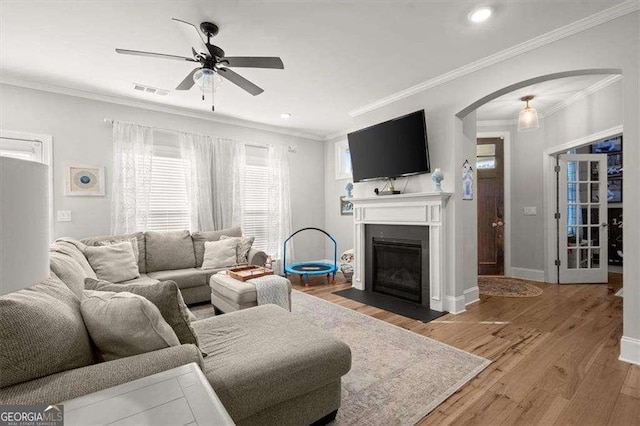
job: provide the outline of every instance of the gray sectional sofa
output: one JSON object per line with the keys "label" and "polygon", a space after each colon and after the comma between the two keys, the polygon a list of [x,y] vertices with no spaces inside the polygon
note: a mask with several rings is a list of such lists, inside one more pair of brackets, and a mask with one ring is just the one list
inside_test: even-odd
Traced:
{"label": "gray sectional sofa", "polygon": [[[58,403],[192,362],[199,365],[232,418],[238,425],[306,425],[330,420],[340,406],[341,378],[351,368],[351,353],[348,346],[303,318],[274,305],[265,305],[191,322],[197,345],[180,340],[181,345],[106,362],[98,362],[80,312],[85,277],[96,277],[81,251],[83,244],[94,244],[113,237],[97,237],[81,241],[60,240],[51,247],[52,278],[30,288],[0,297],[0,367],[0,404]],[[133,234],[140,244],[140,269],[147,275],[132,281],[144,287],[156,285],[156,279],[182,279],[181,292],[192,301],[208,300],[209,287],[205,285],[208,275],[196,267],[202,258],[201,239],[175,232],[161,235],[155,233]],[[187,237],[192,238],[194,249],[189,249]],[[160,296],[164,301],[167,291],[161,290]],[[198,238],[216,238],[210,234]],[[252,253],[254,263],[259,253]]]}
{"label": "gray sectional sofa", "polygon": [[[81,271],[87,274],[81,278],[82,282],[86,277],[96,278],[93,271],[82,266],[82,255],[74,252],[78,250],[82,252],[82,245],[94,246],[107,242],[115,242],[136,238],[139,253],[138,266],[140,277],[124,283],[138,282],[151,283],[169,280],[176,281],[187,304],[210,301],[211,295],[208,278],[223,269],[202,269],[205,241],[218,241],[222,235],[234,237],[242,236],[241,228],[235,227],[218,231],[189,233],[189,231],[143,232],[114,236],[110,235],[85,238],[78,241],[67,239],[58,240],[51,247],[51,251],[57,253],[51,257],[51,270],[66,282],[64,278],[78,279],[69,275],[78,275]],[[248,256],[249,264],[263,266],[268,258],[264,252],[252,248]],[[80,265],[70,265],[71,261]]]}

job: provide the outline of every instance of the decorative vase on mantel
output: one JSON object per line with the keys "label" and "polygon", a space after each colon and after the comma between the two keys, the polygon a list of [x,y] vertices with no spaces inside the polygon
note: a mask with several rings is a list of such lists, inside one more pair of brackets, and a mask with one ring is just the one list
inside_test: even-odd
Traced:
{"label": "decorative vase on mantel", "polygon": [[440,168],[436,168],[432,174],[433,188],[434,192],[442,192],[441,182],[444,180],[444,175],[441,170]]}

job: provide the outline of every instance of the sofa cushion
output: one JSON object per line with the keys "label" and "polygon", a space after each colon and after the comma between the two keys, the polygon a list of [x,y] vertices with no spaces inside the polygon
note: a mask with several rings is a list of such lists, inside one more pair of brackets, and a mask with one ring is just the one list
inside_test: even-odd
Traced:
{"label": "sofa cushion", "polygon": [[171,270],[152,272],[147,273],[149,277],[161,281],[169,281],[167,280],[175,281],[180,289],[191,288],[191,287],[204,286],[208,285],[208,281],[211,276],[212,275],[220,271],[222,269],[211,269],[203,270],[199,268],[189,268],[185,269]]}
{"label": "sofa cushion", "polygon": [[87,245],[77,240],[65,237],[56,240],[50,247],[50,252],[57,252],[72,257],[85,272],[85,274],[89,277],[95,278],[95,274],[84,254],[84,251]]}
{"label": "sofa cushion", "polygon": [[201,267],[203,260],[205,250],[204,245],[204,241],[218,241],[222,235],[225,235],[233,237],[242,237],[242,229],[239,227],[234,227],[217,231],[201,232],[195,232],[190,236],[192,237],[196,260],[196,267]]}
{"label": "sofa cushion", "polygon": [[118,283],[119,285],[128,284],[155,284],[161,281],[158,280],[153,278],[151,278],[146,274],[139,274],[141,275],[137,278],[125,281]]}
{"label": "sofa cushion", "polygon": [[99,244],[106,241],[113,242],[120,242],[128,240],[132,238],[136,238],[137,242],[139,255],[138,260],[138,268],[140,273],[146,273],[146,253],[145,234],[141,232],[121,235],[111,235],[91,237],[82,239],[79,241],[89,246],[101,245]]}
{"label": "sofa cushion", "polygon": [[83,367],[92,363],[93,358],[90,340],[81,315],[79,298],[53,274],[48,280],[26,289],[0,296],[0,363],[0,388],[75,368]]}
{"label": "sofa cushion", "polygon": [[172,281],[168,281],[158,282],[150,285],[142,283],[121,284],[115,284],[105,281],[90,279],[85,280],[85,289],[92,290],[114,292],[129,292],[144,297],[151,302],[159,309],[161,314],[164,319],[172,328],[176,334],[181,344],[192,344],[199,345],[195,332],[191,326],[191,321],[190,312],[185,303],[176,283]]}
{"label": "sofa cushion", "polygon": [[68,286],[78,298],[82,298],[82,292],[84,288],[84,282],[85,278],[90,278],[91,276],[85,272],[81,266],[70,256],[55,251],[50,253],[49,259],[50,261],[50,268],[53,273],[60,278],[61,281]]}
{"label": "sofa cushion", "polygon": [[140,263],[139,262],[139,251],[137,239],[132,237],[128,239],[119,241],[104,241],[98,242],[97,246],[108,246],[113,245],[120,244],[124,242],[128,242],[132,247],[133,252],[135,259],[136,264]]}
{"label": "sofa cushion", "polygon": [[189,231],[154,232],[150,231],[145,233],[146,245],[146,256],[147,272],[190,268],[194,268],[196,264],[193,245]]}
{"label": "sofa cushion", "polygon": [[233,239],[214,241],[205,241],[205,252],[201,269],[213,269],[229,267],[236,265],[238,239],[232,238]]}
{"label": "sofa cushion", "polygon": [[[248,256],[254,242],[255,237],[231,237],[224,235],[222,235],[219,240],[234,239],[237,241],[237,245],[236,250],[237,257],[236,264],[248,264]],[[205,245],[206,248],[206,242]]]}
{"label": "sofa cushion", "polygon": [[140,275],[137,262],[136,262],[132,244],[128,241],[122,242],[104,246],[94,246],[85,248],[85,255],[99,279],[105,280],[116,283],[138,278]]}
{"label": "sofa cushion", "polygon": [[81,312],[89,334],[104,360],[108,361],[149,352],[156,350],[179,345],[179,341],[174,331],[163,318],[158,308],[146,298],[127,292],[116,293],[112,292],[85,290],[81,304]]}
{"label": "sofa cushion", "polygon": [[204,372],[221,401],[233,419],[237,422],[267,408],[317,389],[334,382],[349,371],[351,363],[351,352],[347,345],[303,318],[274,305],[264,305],[193,322],[202,349],[210,355],[204,359]]}

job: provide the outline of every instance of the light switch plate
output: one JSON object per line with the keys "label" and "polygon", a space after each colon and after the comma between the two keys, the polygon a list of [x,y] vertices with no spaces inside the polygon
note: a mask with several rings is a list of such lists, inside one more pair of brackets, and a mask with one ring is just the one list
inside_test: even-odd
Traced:
{"label": "light switch plate", "polygon": [[72,211],[59,211],[61,210],[57,211],[57,221],[60,222],[70,222],[72,221],[71,216]]}
{"label": "light switch plate", "polygon": [[524,215],[527,216],[533,216],[537,215],[537,207],[533,206],[523,207]]}

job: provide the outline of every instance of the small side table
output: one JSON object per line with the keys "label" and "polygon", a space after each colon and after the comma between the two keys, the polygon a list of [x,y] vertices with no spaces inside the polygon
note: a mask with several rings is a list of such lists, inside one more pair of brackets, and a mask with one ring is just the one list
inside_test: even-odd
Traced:
{"label": "small side table", "polygon": [[192,363],[169,370],[64,402],[64,418],[66,426],[76,425],[80,426],[109,424],[138,426],[153,425],[234,425],[234,423],[197,364]]}

